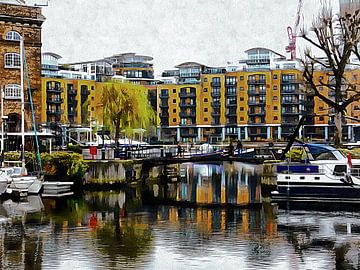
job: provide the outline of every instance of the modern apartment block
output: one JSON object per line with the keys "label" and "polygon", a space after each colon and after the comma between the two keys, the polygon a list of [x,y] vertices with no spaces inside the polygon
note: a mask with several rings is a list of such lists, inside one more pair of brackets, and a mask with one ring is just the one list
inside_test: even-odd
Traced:
{"label": "modern apartment block", "polygon": [[[28,86],[26,82],[24,86],[25,89],[21,89],[21,72],[20,68],[21,64],[20,53],[20,42],[21,36],[24,40],[24,47],[33,101],[35,108],[40,108],[41,102],[41,28],[45,18],[41,12],[41,8],[29,6],[25,5],[23,1],[6,1],[6,3],[0,1],[0,85],[4,92],[4,115],[8,116],[6,124],[8,134],[20,132],[21,106],[21,91],[25,90],[25,100],[28,100],[27,90]],[[29,106],[25,106],[25,118],[26,122],[25,129],[32,129]],[[37,122],[39,119],[40,114],[35,114]]]}
{"label": "modern apartment block", "polygon": [[[306,115],[305,125],[299,132],[298,137],[311,139],[330,140],[334,131],[333,117],[326,104],[317,98],[310,98],[305,93],[302,78],[302,69],[297,61],[288,61],[284,56],[264,48],[254,48],[247,51],[247,59],[241,61],[237,68],[219,68],[209,67],[196,63],[188,62],[177,66],[179,72],[167,71],[162,76],[178,77],[174,80],[163,80],[163,84],[158,84],[158,106],[159,124],[158,135],[161,140],[172,142],[217,142],[232,139],[255,141],[281,141],[292,134],[301,117]],[[358,127],[354,121],[345,121],[344,138],[350,140],[360,138]],[[333,80],[326,71],[318,70],[315,75],[316,80]],[[352,106],[350,113],[355,118],[359,117],[360,103],[356,102]],[[349,70],[348,75],[357,79],[356,70]],[[319,89],[327,94],[332,94],[324,87]]]}

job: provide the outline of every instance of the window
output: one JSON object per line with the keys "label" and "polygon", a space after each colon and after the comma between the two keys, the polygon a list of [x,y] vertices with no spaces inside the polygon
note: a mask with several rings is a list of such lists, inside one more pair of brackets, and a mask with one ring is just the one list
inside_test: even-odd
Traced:
{"label": "window", "polygon": [[204,98],[204,102],[208,102],[208,98]]}
{"label": "window", "polygon": [[244,101],[244,97],[240,97],[240,101]]}
{"label": "window", "polygon": [[244,80],[244,76],[240,76],[239,78],[241,82],[242,81]]}
{"label": "window", "polygon": [[208,122],[208,118],[204,118],[204,121],[207,122]]}
{"label": "window", "polygon": [[94,111],[94,107],[91,107],[91,111]]}
{"label": "window", "polygon": [[273,101],[277,101],[278,99],[277,95],[276,97],[275,95],[273,98]]}
{"label": "window", "polygon": [[204,108],[204,112],[208,112],[208,108]]}
{"label": "window", "polygon": [[94,97],[91,97],[91,100],[94,101]]}
{"label": "window", "polygon": [[5,54],[5,68],[20,68],[21,63],[20,56],[19,54],[15,53],[9,53]]}
{"label": "window", "polygon": [[176,103],[176,99],[173,99],[173,103]]}
{"label": "window", "polygon": [[172,118],[174,119],[171,121],[176,122],[176,118]]}
{"label": "window", "polygon": [[176,93],[176,89],[173,89],[173,93]]}
{"label": "window", "polygon": [[244,121],[244,117],[240,117],[240,121]]}
{"label": "window", "polygon": [[209,80],[206,78],[204,78],[204,82],[207,82]]}
{"label": "window", "polygon": [[176,113],[176,109],[173,109],[173,113]]}
{"label": "window", "polygon": [[274,80],[277,80],[277,74],[274,74],[273,77]]}
{"label": "window", "polygon": [[208,89],[206,88],[204,88],[204,92],[208,92]]}
{"label": "window", "polygon": [[319,91],[322,91],[323,89],[323,87],[321,85],[319,88]]}
{"label": "window", "polygon": [[94,86],[91,86],[91,90],[94,90]]}
{"label": "window", "polygon": [[276,116],[274,116],[274,120],[278,120],[278,117]]}
{"label": "window", "polygon": [[240,111],[244,111],[244,107],[240,107]]}
{"label": "window", "polygon": [[241,86],[240,89],[240,91],[244,91],[244,87]]}
{"label": "window", "polygon": [[278,109],[278,107],[276,106],[274,106],[274,110],[277,111]]}
{"label": "window", "polygon": [[20,99],[21,97],[21,86],[16,84],[10,84],[5,86],[4,97],[4,98],[9,99]]}
{"label": "window", "polygon": [[278,89],[277,85],[274,85],[273,89],[276,90]]}
{"label": "window", "polygon": [[319,111],[323,111],[325,109],[323,107],[319,107]]}
{"label": "window", "polygon": [[7,40],[16,41],[20,41],[21,37],[21,36],[18,32],[14,31],[10,31],[6,34],[5,39]]}
{"label": "window", "polygon": [[324,121],[324,117],[322,115],[320,118],[319,116],[319,121]]}
{"label": "window", "polygon": [[322,81],[323,80],[323,76],[319,76],[319,81]]}

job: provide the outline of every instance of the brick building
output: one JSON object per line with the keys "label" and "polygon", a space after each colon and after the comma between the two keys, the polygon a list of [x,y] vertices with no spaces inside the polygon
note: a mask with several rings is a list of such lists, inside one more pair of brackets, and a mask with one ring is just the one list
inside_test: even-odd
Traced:
{"label": "brick building", "polygon": [[[20,56],[20,37],[23,37],[30,82],[30,88],[32,91],[34,107],[38,109],[41,104],[41,26],[45,19],[41,12],[41,8],[29,6],[20,1],[0,1],[0,85],[4,92],[4,114],[8,116],[7,125],[7,133],[19,132],[21,127],[21,88],[20,67],[21,63]],[[25,129],[31,129],[31,115],[29,110],[29,106],[25,106]],[[28,86],[24,78],[25,98],[26,103],[28,99],[27,91]],[[35,112],[36,120],[40,121],[40,113]]]}

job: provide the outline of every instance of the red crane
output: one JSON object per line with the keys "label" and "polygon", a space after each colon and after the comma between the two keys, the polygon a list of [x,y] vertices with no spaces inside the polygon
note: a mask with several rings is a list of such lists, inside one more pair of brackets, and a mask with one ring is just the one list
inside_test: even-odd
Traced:
{"label": "red crane", "polygon": [[290,45],[286,46],[286,52],[290,52],[291,54],[291,60],[297,59],[296,58],[296,40],[298,29],[300,18],[302,8],[303,4],[303,0],[299,0],[296,18],[294,29],[290,26],[287,27],[288,36],[289,40],[289,44]]}

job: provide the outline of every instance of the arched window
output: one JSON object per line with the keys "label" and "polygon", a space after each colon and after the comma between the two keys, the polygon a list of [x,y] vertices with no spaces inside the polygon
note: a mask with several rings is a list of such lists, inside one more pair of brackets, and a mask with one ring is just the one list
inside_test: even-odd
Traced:
{"label": "arched window", "polygon": [[7,33],[5,37],[6,40],[16,41],[20,41],[21,37],[21,36],[18,32],[14,31],[11,31],[7,32]]}
{"label": "arched window", "polygon": [[8,53],[6,54],[5,55],[5,68],[20,68],[21,63],[20,56],[18,53]]}
{"label": "arched window", "polygon": [[21,97],[21,86],[17,84],[9,84],[5,86],[4,97],[4,98],[9,99],[20,99]]}

